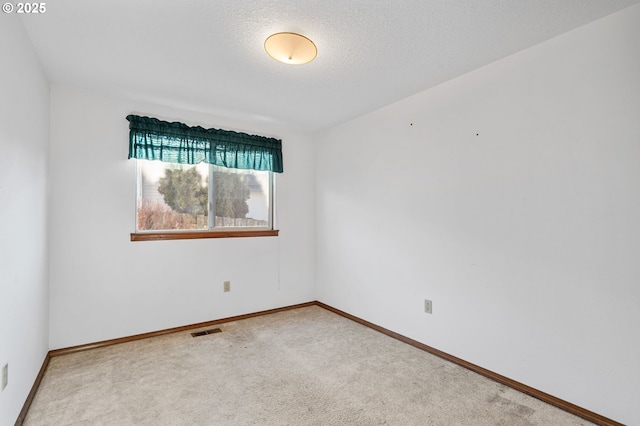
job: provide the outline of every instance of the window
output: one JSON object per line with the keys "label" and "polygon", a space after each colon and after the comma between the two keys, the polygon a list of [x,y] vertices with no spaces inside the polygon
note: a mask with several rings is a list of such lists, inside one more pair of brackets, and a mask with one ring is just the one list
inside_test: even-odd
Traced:
{"label": "window", "polygon": [[138,174],[136,220],[136,228],[137,232],[169,230],[224,230],[273,229],[272,198],[273,174],[268,171],[263,171],[232,169],[201,163],[197,165],[166,163],[158,161],[138,160]]}
{"label": "window", "polygon": [[129,115],[129,157],[137,160],[136,232],[131,234],[132,241],[150,240],[251,236],[278,236],[278,231],[274,229],[274,174],[283,172],[281,140],[224,130],[188,126],[182,123],[161,121],[154,118]]}

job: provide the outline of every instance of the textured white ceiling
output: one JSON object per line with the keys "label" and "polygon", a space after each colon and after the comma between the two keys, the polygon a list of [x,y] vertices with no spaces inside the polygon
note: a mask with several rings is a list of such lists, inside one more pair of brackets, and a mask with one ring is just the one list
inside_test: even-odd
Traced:
{"label": "textured white ceiling", "polygon": [[[631,5],[639,0],[245,0],[60,0],[47,3],[46,14],[21,17],[50,80],[73,85],[236,118],[271,121],[312,130],[327,128],[438,84]],[[317,60],[307,65],[291,66],[275,62],[263,51],[263,42],[272,32],[298,32],[314,40],[318,48]]]}

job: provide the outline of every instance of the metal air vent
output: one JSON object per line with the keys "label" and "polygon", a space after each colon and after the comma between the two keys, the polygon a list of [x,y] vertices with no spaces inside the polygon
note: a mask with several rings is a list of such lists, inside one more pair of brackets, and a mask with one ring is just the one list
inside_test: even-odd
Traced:
{"label": "metal air vent", "polygon": [[213,329],[212,329],[201,331],[191,333],[192,337],[197,337],[206,335],[211,334],[220,333],[222,330],[219,328],[215,328]]}

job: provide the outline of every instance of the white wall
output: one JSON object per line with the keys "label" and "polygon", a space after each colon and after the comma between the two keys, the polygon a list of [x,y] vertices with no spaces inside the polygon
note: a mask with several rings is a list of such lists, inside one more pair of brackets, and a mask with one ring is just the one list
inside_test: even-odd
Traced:
{"label": "white wall", "polygon": [[[317,163],[317,293],[321,301],[573,403],[628,424],[640,424],[640,338],[640,56],[640,6],[635,6],[323,133],[319,138]],[[433,315],[423,313],[423,299],[433,299]]]}
{"label": "white wall", "polygon": [[[50,348],[54,349],[254,312],[313,300],[315,241],[314,233],[315,209],[313,152],[310,137],[292,130],[272,128],[266,123],[245,123],[199,113],[124,99],[108,97],[54,84],[51,93],[51,261]],[[244,238],[143,242],[130,242],[130,233],[134,230],[135,176],[135,160],[128,160],[128,123],[124,118],[130,113],[154,116],[162,119],[282,138],[285,172],[277,177],[277,215],[280,237]],[[224,280],[231,280],[231,293],[222,293]]]}
{"label": "white wall", "polygon": [[0,394],[0,425],[13,425],[16,420],[46,355],[48,347],[48,298],[47,197],[47,165],[49,121],[49,86],[22,23],[17,15],[0,15],[0,260],[0,367],[9,363],[9,384]]}

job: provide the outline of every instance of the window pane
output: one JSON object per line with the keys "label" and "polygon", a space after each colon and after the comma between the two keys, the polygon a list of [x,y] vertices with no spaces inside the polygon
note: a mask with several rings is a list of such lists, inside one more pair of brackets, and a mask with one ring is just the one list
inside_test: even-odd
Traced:
{"label": "window pane", "polygon": [[251,227],[270,228],[270,172],[264,171],[229,169],[212,165],[212,178],[214,183],[215,215],[215,227]]}
{"label": "window pane", "polygon": [[137,210],[137,224],[138,230],[175,230],[208,229],[208,165],[202,164],[195,166],[191,165],[164,163],[156,161],[138,160],[140,170]]}
{"label": "window pane", "polygon": [[[137,230],[141,231],[226,229],[241,228],[253,228],[272,229],[272,173],[267,171],[240,170],[208,165],[203,163],[196,165],[175,164],[156,161],[138,160]],[[215,211],[215,215],[209,215],[208,211]]]}

